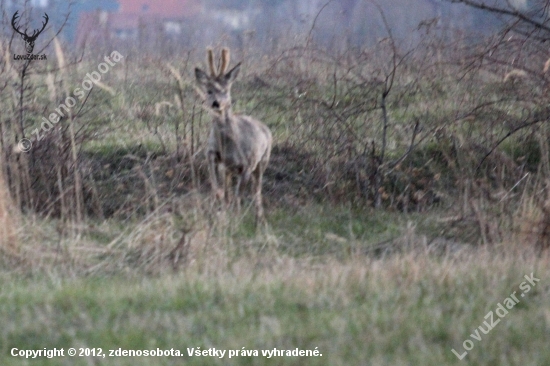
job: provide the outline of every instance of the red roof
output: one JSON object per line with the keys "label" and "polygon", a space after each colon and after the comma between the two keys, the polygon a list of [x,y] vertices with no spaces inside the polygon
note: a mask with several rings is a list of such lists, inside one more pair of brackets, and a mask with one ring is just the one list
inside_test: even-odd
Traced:
{"label": "red roof", "polygon": [[119,29],[137,29],[140,21],[140,17],[138,14],[118,13],[109,14],[109,23],[112,28]]}
{"label": "red roof", "polygon": [[192,16],[197,14],[200,10],[200,1],[196,0],[163,0],[159,1],[149,0],[119,0],[120,8],[120,13],[125,14],[133,14],[145,16],[157,16],[171,18],[179,18]]}
{"label": "red roof", "polygon": [[77,28],[76,42],[79,46],[85,43],[100,43],[106,41],[115,33],[121,31],[136,31],[140,25],[155,22],[169,20],[180,20],[195,16],[201,12],[202,8],[202,0],[118,0],[120,5],[119,11],[114,13],[107,12],[99,10],[81,13]]}

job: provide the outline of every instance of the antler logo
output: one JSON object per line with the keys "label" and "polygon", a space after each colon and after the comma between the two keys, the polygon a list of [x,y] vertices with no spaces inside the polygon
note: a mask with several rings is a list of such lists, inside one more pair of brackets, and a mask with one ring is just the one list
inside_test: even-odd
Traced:
{"label": "antler logo", "polygon": [[35,29],[31,35],[27,35],[27,29],[23,32],[19,31],[19,27],[16,23],[18,18],[19,18],[18,11],[16,11],[12,19],[12,26],[15,31],[21,35],[26,44],[25,46],[27,53],[31,54],[33,52],[34,46],[35,41],[47,25],[49,18],[46,12],[43,18],[46,20],[44,21],[41,30]]}

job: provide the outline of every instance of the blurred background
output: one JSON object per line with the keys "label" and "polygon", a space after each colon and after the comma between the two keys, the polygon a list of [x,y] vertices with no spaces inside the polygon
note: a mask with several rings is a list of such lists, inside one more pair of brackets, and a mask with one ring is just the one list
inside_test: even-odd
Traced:
{"label": "blurred background", "polygon": [[[222,39],[232,47],[244,47],[248,41],[265,51],[305,33],[327,46],[340,48],[371,45],[381,38],[387,36],[381,16],[383,14],[394,36],[404,42],[416,42],[419,36],[414,31],[423,24],[437,23],[439,31],[449,36],[459,34],[486,33],[499,27],[500,21],[493,16],[473,8],[443,0],[393,0],[378,2],[355,0],[225,0],[98,0],[63,1],[59,0],[34,0],[28,1],[3,0],[4,19],[23,7],[33,9],[26,14],[48,12],[53,25],[60,26],[69,14],[61,34],[67,40],[81,48],[88,44],[99,45],[115,41],[138,46],[141,50],[168,53],[196,44],[205,45],[218,43]],[[519,8],[528,8],[528,0],[514,0],[510,2]],[[4,32],[10,32],[9,27],[4,27]]]}
{"label": "blurred background", "polygon": [[[264,196],[273,225],[285,233],[293,226],[283,221],[312,203],[332,208],[349,206],[366,214],[370,210],[450,216],[452,224],[439,224],[430,235],[468,242],[496,242],[541,224],[533,236],[547,243],[550,212],[546,208],[546,179],[550,176],[547,132],[550,53],[544,43],[550,39],[547,0],[480,1],[392,0],[381,2],[362,0],[163,0],[103,0],[97,1],[3,0],[0,41],[0,167],[15,207],[23,212],[59,219],[61,233],[71,232],[90,219],[132,220],[165,210],[191,228],[216,223],[208,200],[210,185],[203,150],[212,122],[196,92],[193,68],[204,64],[205,48],[231,47],[232,63],[244,62],[232,94],[234,109],[263,121],[274,133],[273,157],[265,175]],[[70,98],[115,49],[123,57],[114,65],[103,64],[100,78],[55,126],[44,125],[44,119]],[[37,39],[33,53],[47,55],[45,61],[14,60],[11,55],[23,53],[25,44],[12,27],[12,16],[18,10],[20,29],[40,29],[44,13],[49,15],[49,23]],[[23,154],[16,148],[22,138],[34,139],[31,150]],[[368,227],[360,224],[357,230],[368,235]]]}

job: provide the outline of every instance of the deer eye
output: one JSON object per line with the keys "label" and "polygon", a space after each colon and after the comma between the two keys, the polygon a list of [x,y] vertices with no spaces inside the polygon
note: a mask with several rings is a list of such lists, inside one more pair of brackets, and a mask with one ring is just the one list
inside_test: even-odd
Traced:
{"label": "deer eye", "polygon": [[212,95],[213,94],[212,90],[207,90],[207,94]]}

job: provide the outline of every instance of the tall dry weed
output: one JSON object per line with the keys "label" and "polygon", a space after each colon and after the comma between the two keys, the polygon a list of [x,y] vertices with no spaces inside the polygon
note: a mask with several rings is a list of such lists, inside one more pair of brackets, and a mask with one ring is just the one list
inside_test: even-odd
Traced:
{"label": "tall dry weed", "polygon": [[[515,239],[522,246],[527,246],[538,250],[542,250],[550,248],[550,194],[546,193],[546,197],[538,197],[531,195],[524,197],[520,207],[515,218],[515,228],[516,232]],[[550,182],[546,182],[547,187]]]}
{"label": "tall dry weed", "polygon": [[14,206],[0,170],[0,251],[9,256],[15,256],[19,253],[17,242],[17,235],[16,237],[18,221]]}

